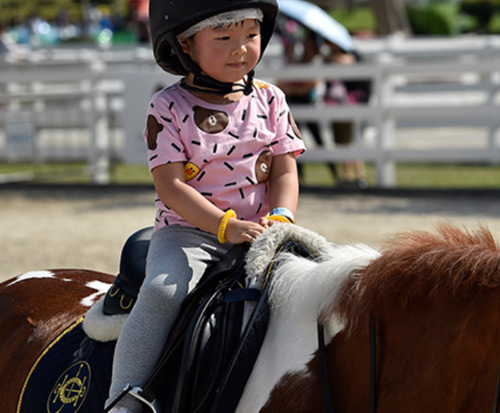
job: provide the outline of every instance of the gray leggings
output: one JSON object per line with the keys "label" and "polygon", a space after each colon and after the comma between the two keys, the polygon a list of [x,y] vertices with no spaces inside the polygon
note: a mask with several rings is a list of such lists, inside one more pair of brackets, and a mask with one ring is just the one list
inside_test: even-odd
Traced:
{"label": "gray leggings", "polygon": [[[118,340],[114,356],[112,378],[108,402],[119,394],[128,385],[143,387],[154,369],[172,325],[179,312],[181,304],[186,295],[193,289],[207,268],[226,254],[231,247],[231,244],[220,244],[216,236],[194,228],[176,225],[159,229],[153,234],[147,257],[146,278],[140,290],[137,301],[126,322]],[[138,412],[137,403],[126,397],[119,405]]]}

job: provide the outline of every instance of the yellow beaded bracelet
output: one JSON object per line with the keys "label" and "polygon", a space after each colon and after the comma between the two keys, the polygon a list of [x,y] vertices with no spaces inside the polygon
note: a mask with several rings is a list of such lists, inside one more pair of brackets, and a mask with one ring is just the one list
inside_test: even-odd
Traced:
{"label": "yellow beaded bracelet", "polygon": [[225,235],[226,229],[229,219],[233,218],[237,218],[235,211],[231,209],[227,210],[224,215],[221,219],[218,230],[218,241],[221,243],[225,243],[228,241]]}

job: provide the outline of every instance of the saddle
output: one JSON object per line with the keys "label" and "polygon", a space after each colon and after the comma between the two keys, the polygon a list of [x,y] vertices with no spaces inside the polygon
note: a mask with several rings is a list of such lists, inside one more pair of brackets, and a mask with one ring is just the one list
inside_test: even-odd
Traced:
{"label": "saddle", "polygon": [[[143,389],[129,389],[130,393],[152,408],[154,399],[159,400],[163,412],[234,412],[250,375],[266,333],[269,316],[267,296],[275,261],[278,255],[286,251],[306,257],[311,257],[308,251],[298,243],[290,241],[281,246],[266,270],[266,282],[258,288],[246,287],[245,257],[249,246],[236,247],[205,273],[197,286],[184,300],[180,315],[174,324],[157,367]],[[119,273],[104,299],[103,312],[109,315],[125,314],[131,311],[144,278],[145,262],[152,228],[145,228],[132,235],[125,244],[122,253]],[[251,306],[252,312],[246,311]],[[120,397],[109,408],[119,401]]]}
{"label": "saddle", "polygon": [[108,291],[105,296],[102,310],[104,314],[109,315],[128,314],[131,310],[135,302],[139,290],[144,280],[145,274],[146,258],[149,247],[151,237],[153,233],[153,227],[148,227],[137,231],[128,238],[123,247],[121,254],[119,272],[113,283],[112,287]]}

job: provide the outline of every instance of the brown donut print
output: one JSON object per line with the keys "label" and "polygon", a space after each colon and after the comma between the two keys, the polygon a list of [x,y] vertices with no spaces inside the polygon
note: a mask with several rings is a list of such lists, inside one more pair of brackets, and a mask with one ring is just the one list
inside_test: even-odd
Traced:
{"label": "brown donut print", "polygon": [[221,111],[217,111],[200,107],[200,106],[193,107],[194,114],[194,118],[195,122],[199,129],[205,132],[210,134],[214,134],[222,132],[227,126],[229,122],[229,118],[227,113]]}
{"label": "brown donut print", "polygon": [[288,114],[288,117],[289,123],[292,127],[294,133],[297,137],[298,138],[302,140],[303,139],[300,131],[292,115],[291,110]]}
{"label": "brown donut print", "polygon": [[158,122],[156,118],[152,115],[149,115],[147,119],[147,139],[148,147],[151,151],[157,148],[157,138],[159,133],[164,129],[163,125]]}
{"label": "brown donut print", "polygon": [[259,183],[266,182],[269,178],[272,162],[272,151],[263,151],[259,156],[256,162],[255,171],[257,180]]}

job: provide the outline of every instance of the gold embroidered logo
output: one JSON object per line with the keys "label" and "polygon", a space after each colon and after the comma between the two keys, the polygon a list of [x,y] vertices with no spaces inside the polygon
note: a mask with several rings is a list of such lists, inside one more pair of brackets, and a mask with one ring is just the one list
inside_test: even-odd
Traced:
{"label": "gold embroidered logo", "polygon": [[47,402],[47,413],[74,413],[78,412],[85,400],[89,389],[91,372],[89,364],[83,360],[71,366],[63,372],[52,389],[51,394]]}

